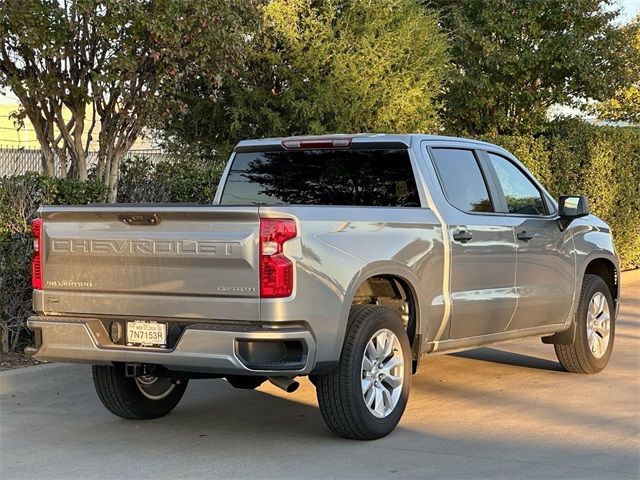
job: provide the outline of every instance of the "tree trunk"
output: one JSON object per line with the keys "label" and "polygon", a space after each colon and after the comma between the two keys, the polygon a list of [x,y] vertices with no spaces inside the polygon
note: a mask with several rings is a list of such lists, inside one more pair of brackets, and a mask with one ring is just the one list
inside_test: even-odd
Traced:
{"label": "tree trunk", "polygon": [[126,147],[121,145],[120,148],[110,147],[107,159],[108,179],[107,177],[108,196],[107,200],[109,203],[113,203],[117,202],[117,193],[119,174],[119,170],[121,162],[130,146],[130,142],[126,142]]}
{"label": "tree trunk", "polygon": [[41,142],[41,152],[42,168],[45,175],[51,177],[55,177],[55,157],[52,151],[45,146]]}
{"label": "tree trunk", "polygon": [[109,155],[107,156],[108,180],[107,184],[108,188],[108,202],[112,203],[117,201],[117,192],[120,164],[131,147],[137,137],[138,133],[136,133],[118,143],[116,147],[111,146],[109,149]]}
{"label": "tree trunk", "polygon": [[106,161],[104,152],[103,151],[99,149],[97,156],[96,174],[96,178],[99,182],[104,180],[105,162]]}
{"label": "tree trunk", "polygon": [[20,333],[21,329],[19,329],[14,335],[10,346],[9,347],[9,352],[15,352],[18,346],[18,343],[20,339]]}
{"label": "tree trunk", "polygon": [[102,181],[107,184],[109,173],[108,165],[109,165],[111,156],[110,137],[111,139],[110,130],[110,123],[107,119],[101,118],[101,128],[98,134],[98,161],[96,171],[96,178],[98,181]]}
{"label": "tree trunk", "polygon": [[114,154],[111,158],[109,162],[109,173],[107,185],[108,187],[108,195],[107,200],[109,203],[113,203],[117,202],[117,189],[119,168],[121,159],[124,155]]}
{"label": "tree trunk", "polygon": [[82,151],[79,155],[77,161],[77,178],[81,180],[87,180],[88,176],[87,165],[87,160],[86,162],[87,157],[86,152]]}
{"label": "tree trunk", "polygon": [[45,175],[51,177],[55,177],[55,156],[47,135],[46,121],[31,110],[27,110],[27,115],[31,121],[40,147],[42,165],[42,169]]}
{"label": "tree trunk", "polygon": [[84,130],[84,123],[86,116],[86,106],[84,104],[76,110],[76,120],[73,134],[74,140],[74,144],[77,179],[84,181],[87,180],[87,152],[85,151],[82,137]]}
{"label": "tree trunk", "polygon": [[9,353],[9,347],[8,334],[7,330],[3,328],[4,329],[0,329],[0,334],[1,342],[0,346],[3,353]]}

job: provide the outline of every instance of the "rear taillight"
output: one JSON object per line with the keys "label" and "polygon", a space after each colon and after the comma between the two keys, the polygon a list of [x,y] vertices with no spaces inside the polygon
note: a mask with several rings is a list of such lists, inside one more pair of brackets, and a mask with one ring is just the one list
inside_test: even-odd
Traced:
{"label": "rear taillight", "polygon": [[31,226],[31,231],[33,239],[34,248],[34,252],[31,263],[32,283],[33,288],[40,290],[44,289],[42,265],[42,246],[43,218],[37,218],[32,221]]}
{"label": "rear taillight", "polygon": [[291,296],[293,289],[293,263],[283,254],[283,246],[285,242],[296,237],[297,233],[295,221],[290,219],[279,219],[263,218],[260,222],[260,295],[264,298],[278,298]]}

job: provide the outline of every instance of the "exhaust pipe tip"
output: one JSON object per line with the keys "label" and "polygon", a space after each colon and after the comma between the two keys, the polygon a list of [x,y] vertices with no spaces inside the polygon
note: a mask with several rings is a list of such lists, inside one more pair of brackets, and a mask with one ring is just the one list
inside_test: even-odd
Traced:
{"label": "exhaust pipe tip", "polygon": [[299,383],[291,377],[268,377],[269,382],[288,393],[292,393],[296,391],[299,387]]}

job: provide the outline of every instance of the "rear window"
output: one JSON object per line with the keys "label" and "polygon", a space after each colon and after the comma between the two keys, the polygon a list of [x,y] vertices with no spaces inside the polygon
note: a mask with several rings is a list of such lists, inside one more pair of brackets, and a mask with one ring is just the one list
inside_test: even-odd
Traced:
{"label": "rear window", "polygon": [[407,149],[366,149],[362,150],[314,150],[237,153],[233,161],[221,199],[221,204],[228,205],[260,204],[265,205],[328,205],[363,206],[418,207],[420,202]]}
{"label": "rear window", "polygon": [[466,212],[492,212],[493,208],[483,176],[475,156],[471,150],[448,148],[436,148],[431,151],[439,178],[448,201],[457,208]]}

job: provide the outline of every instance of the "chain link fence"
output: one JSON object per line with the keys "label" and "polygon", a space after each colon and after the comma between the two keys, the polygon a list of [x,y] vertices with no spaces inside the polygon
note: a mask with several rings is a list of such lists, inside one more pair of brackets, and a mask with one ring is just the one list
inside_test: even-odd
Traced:
{"label": "chain link fence", "polygon": [[[19,175],[29,172],[38,172],[42,171],[42,162],[40,149],[22,149],[6,148],[0,147],[0,177]],[[140,149],[138,150],[131,150],[127,153],[126,158],[136,156],[146,157],[153,163],[169,159],[170,155],[164,153],[159,149]],[[87,167],[90,169],[97,164],[97,152],[89,152],[87,159]],[[56,162],[56,168],[58,176],[61,172],[59,162]]]}

